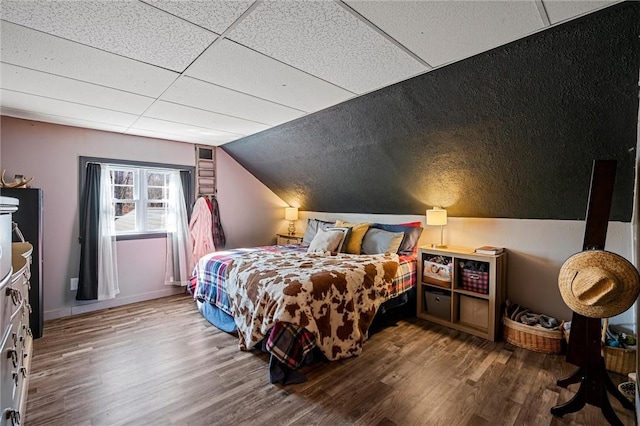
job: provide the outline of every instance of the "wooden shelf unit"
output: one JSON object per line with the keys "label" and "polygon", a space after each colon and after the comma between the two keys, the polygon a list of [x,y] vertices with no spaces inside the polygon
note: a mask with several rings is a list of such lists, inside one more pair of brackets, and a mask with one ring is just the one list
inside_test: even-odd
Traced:
{"label": "wooden shelf unit", "polygon": [[216,156],[215,147],[196,145],[196,196],[215,197],[217,189],[216,182]]}
{"label": "wooden shelf unit", "polygon": [[[502,308],[506,298],[507,251],[494,255],[487,255],[474,253],[474,249],[470,248],[449,246],[436,247],[424,246],[419,248],[418,257],[418,268],[417,317],[424,319],[493,341],[500,338]],[[485,262],[488,267],[488,293],[486,294],[462,288],[462,269],[460,263],[465,261]],[[423,270],[425,261],[434,256],[442,256],[451,261],[450,282],[439,282],[432,280],[425,281]],[[461,305],[465,310],[464,317],[469,316],[469,311],[474,319],[478,320],[476,324],[461,320]],[[444,304],[430,310],[426,302],[427,298],[432,302]]]}

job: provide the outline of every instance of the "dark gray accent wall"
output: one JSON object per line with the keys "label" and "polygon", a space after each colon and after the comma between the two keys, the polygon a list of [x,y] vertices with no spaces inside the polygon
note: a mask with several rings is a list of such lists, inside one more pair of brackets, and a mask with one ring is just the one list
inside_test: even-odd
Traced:
{"label": "dark gray accent wall", "polygon": [[289,204],[311,211],[394,214],[424,214],[425,209],[434,205],[446,206],[450,216],[512,218],[585,219],[592,161],[596,159],[616,159],[618,164],[611,217],[614,221],[631,221],[638,125],[638,83],[640,68],[640,4],[632,2],[619,4],[475,56],[223,146],[232,157]]}

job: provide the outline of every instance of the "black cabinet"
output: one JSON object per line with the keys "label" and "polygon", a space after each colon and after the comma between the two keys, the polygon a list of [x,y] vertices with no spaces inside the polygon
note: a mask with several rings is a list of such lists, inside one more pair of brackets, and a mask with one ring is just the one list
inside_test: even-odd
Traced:
{"label": "black cabinet", "polygon": [[[42,295],[43,255],[43,189],[27,188],[1,188],[2,196],[12,197],[19,200],[18,210],[13,215],[13,221],[16,222],[26,241],[33,245],[29,299],[32,309],[30,316],[30,323],[34,339],[43,335],[43,299]],[[14,242],[20,241],[14,232],[13,237]]]}

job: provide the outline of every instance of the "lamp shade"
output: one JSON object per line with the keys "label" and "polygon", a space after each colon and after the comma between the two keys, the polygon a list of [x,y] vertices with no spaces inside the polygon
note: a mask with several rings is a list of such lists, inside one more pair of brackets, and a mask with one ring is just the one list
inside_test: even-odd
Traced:
{"label": "lamp shade", "polygon": [[433,207],[435,208],[426,211],[426,225],[447,225],[447,211],[438,207]]}
{"label": "lamp shade", "polygon": [[294,207],[289,207],[285,208],[285,220],[298,220],[298,208]]}

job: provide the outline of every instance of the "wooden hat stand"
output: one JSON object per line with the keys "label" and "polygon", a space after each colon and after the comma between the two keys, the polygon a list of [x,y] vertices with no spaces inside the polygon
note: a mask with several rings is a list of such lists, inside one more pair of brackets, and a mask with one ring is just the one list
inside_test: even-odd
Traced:
{"label": "wooden hat stand", "polygon": [[[608,392],[619,400],[623,407],[634,410],[634,405],[622,395],[611,380],[606,370],[604,359],[601,352],[601,319],[587,317],[574,312],[572,317],[571,330],[566,359],[568,363],[578,366],[578,370],[569,376],[558,380],[557,385],[566,388],[569,384],[580,383],[578,391],[571,400],[563,404],[551,408],[551,414],[558,416],[578,411],[587,403],[601,408],[603,415],[611,425],[624,425],[615,413],[608,398]],[[604,249],[611,205],[616,166],[616,160],[595,160],[593,166],[590,191],[586,219],[586,227],[583,246],[583,250]]]}

